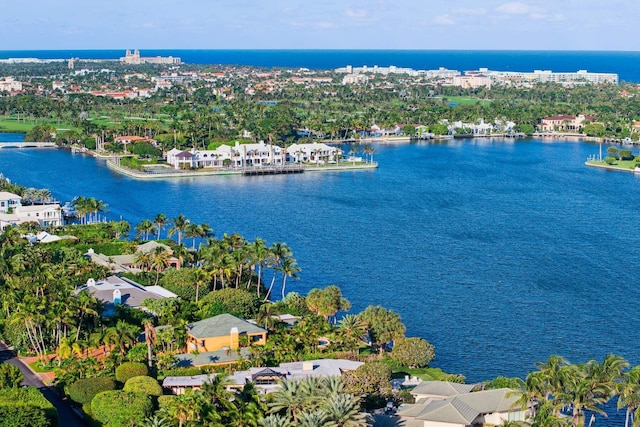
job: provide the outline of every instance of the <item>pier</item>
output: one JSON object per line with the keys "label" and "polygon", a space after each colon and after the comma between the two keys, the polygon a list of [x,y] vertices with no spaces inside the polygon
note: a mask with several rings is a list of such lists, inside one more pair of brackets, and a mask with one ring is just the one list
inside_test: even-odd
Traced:
{"label": "pier", "polygon": [[251,167],[246,167],[242,168],[242,175],[247,176],[265,175],[286,174],[291,174],[302,173],[306,170],[304,165],[283,165],[281,166],[273,166]]}

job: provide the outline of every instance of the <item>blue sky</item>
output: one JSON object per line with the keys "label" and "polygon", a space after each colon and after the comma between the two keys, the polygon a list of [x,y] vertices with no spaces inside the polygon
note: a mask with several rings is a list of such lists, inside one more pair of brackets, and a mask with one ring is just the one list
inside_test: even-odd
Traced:
{"label": "blue sky", "polygon": [[528,0],[516,1],[494,0],[184,0],[116,0],[100,2],[87,0],[31,0],[25,1],[0,0],[0,50],[79,49],[278,49],[469,49],[638,50],[637,20],[640,15],[640,3],[636,0]]}

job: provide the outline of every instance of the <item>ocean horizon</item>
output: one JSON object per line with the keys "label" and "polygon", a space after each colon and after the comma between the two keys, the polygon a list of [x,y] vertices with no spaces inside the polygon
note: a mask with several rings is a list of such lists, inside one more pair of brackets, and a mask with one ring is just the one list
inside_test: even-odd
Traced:
{"label": "ocean horizon", "polygon": [[[368,65],[388,66],[392,65],[425,70],[443,67],[459,71],[476,70],[483,67],[495,70],[516,71],[552,70],[558,72],[570,72],[580,70],[599,72],[617,73],[621,81],[640,82],[640,51],[574,51],[552,50],[435,50],[321,49],[139,49],[142,56],[169,56],[180,57],[182,61],[188,64],[244,65],[262,67],[301,67],[313,69],[332,69],[349,65],[357,66]],[[62,59],[78,58],[83,59],[116,60],[125,55],[125,49],[91,50],[70,50],[0,50],[0,59],[17,58]]]}

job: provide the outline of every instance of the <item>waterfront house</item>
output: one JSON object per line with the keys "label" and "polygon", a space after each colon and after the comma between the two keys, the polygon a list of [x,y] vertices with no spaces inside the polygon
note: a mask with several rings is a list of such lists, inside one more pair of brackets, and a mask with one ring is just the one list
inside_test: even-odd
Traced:
{"label": "waterfront house", "polygon": [[198,150],[184,151],[174,148],[167,153],[167,163],[176,169],[187,168],[219,168],[224,166],[239,167],[244,167],[270,165],[282,165],[285,161],[282,148],[278,146],[261,141],[257,143],[243,144],[236,142],[234,146],[224,144],[218,147],[214,150]]}
{"label": "waterfront house", "polygon": [[264,345],[266,342],[267,334],[266,330],[243,319],[225,313],[220,315],[209,318],[187,325],[187,349],[188,353],[201,352],[209,352],[221,350],[237,350],[240,346],[240,337],[245,336],[249,345]]}
{"label": "waterfront house", "polygon": [[517,391],[511,389],[503,388],[490,390],[455,394],[457,390],[449,389],[454,394],[448,397],[436,396],[417,400],[415,404],[402,405],[396,413],[403,425],[426,427],[478,427],[486,425],[500,425],[507,421],[525,421],[529,415],[528,411],[523,410],[517,403],[519,397]]}
{"label": "waterfront house", "polygon": [[127,278],[115,276],[110,276],[106,278],[98,281],[91,278],[83,285],[76,290],[76,293],[87,292],[103,303],[105,308],[103,316],[109,316],[114,314],[116,305],[121,304],[128,307],[146,310],[141,303],[146,299],[154,299],[177,298],[177,295],[160,286],[143,286]]}
{"label": "waterfront house", "polygon": [[287,148],[287,162],[310,162],[317,163],[332,162],[336,160],[336,155],[338,151],[338,148],[327,145],[328,144],[314,142],[310,144],[293,144]]}
{"label": "waterfront house", "polygon": [[50,227],[62,225],[63,221],[60,203],[52,203],[33,205],[22,205],[22,197],[13,193],[5,192],[0,192],[0,230],[9,225],[18,225],[23,223],[32,222],[38,223],[40,227]]}
{"label": "waterfront house", "polygon": [[[345,372],[357,369],[363,362],[340,359],[321,359],[307,361],[282,363],[277,367],[254,367],[244,371],[236,372],[226,378],[229,383],[228,390],[241,389],[246,383],[254,383],[258,391],[262,393],[269,393],[275,391],[279,386],[279,382],[283,380],[299,380],[309,377],[321,377],[340,376]],[[204,383],[211,381],[212,375],[197,375],[189,377],[166,377],[163,383],[163,387],[168,389],[174,394],[182,394],[188,389],[197,389],[202,387]]]}
{"label": "waterfront house", "polygon": [[581,114],[577,116],[565,115],[561,115],[543,118],[539,126],[539,130],[545,132],[561,131],[566,132],[580,132],[587,121],[592,121],[596,119],[596,116],[586,115]]}

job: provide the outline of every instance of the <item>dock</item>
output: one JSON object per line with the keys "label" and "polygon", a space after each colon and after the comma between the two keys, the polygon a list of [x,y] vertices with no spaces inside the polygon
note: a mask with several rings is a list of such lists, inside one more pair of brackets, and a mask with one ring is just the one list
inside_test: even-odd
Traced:
{"label": "dock", "polygon": [[281,174],[293,174],[302,173],[306,170],[304,165],[282,165],[280,166],[272,166],[250,167],[246,167],[242,168],[242,175],[247,176],[272,175]]}

